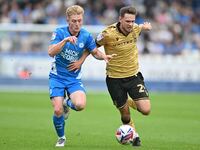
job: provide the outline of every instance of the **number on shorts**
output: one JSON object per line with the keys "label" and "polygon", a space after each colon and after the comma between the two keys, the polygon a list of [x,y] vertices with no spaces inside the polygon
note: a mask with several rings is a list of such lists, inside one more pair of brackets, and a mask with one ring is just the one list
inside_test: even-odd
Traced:
{"label": "number on shorts", "polygon": [[145,88],[144,85],[140,84],[138,84],[137,87],[139,87],[139,93],[141,93],[145,92]]}

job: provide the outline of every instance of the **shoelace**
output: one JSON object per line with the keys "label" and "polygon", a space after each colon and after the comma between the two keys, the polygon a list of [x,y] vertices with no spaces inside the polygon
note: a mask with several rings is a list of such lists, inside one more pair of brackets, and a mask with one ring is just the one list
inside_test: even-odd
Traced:
{"label": "shoelace", "polygon": [[66,139],[60,138],[58,142],[60,144],[64,142],[65,140]]}

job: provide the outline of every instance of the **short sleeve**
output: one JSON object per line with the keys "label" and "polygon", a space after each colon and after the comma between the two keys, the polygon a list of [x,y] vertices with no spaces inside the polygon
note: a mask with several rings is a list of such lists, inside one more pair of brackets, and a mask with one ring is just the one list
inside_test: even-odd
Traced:
{"label": "short sleeve", "polygon": [[140,34],[141,32],[141,27],[137,24],[135,22],[134,27],[134,31],[136,35],[137,38]]}
{"label": "short sleeve", "polygon": [[62,42],[62,38],[59,36],[61,35],[59,29],[56,29],[52,34],[50,42],[51,46],[52,44],[56,44],[60,42],[61,40]]}
{"label": "short sleeve", "polygon": [[94,39],[90,33],[88,37],[87,36],[87,40],[86,43],[85,48],[90,52],[96,48],[96,44]]}
{"label": "short sleeve", "polygon": [[106,39],[105,41],[106,35],[106,31],[102,31],[104,32],[99,33],[96,38],[96,41],[97,45],[101,46],[105,45],[105,43]]}

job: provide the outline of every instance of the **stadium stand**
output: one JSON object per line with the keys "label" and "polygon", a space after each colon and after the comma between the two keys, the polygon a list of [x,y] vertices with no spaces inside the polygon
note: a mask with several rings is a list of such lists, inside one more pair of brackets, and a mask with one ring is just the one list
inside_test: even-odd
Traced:
{"label": "stadium stand", "polygon": [[[166,54],[178,55],[188,53],[200,53],[200,19],[200,0],[163,0],[159,1],[149,0],[141,0],[137,1],[127,0],[74,0],[70,1],[64,0],[59,0],[55,1],[51,0],[10,0],[8,1],[0,1],[0,23],[29,23],[38,24],[58,24],[60,25],[65,24],[65,18],[64,13],[67,6],[74,4],[82,5],[85,9],[85,25],[107,25],[117,21],[118,11],[121,6],[132,5],[136,7],[138,11],[138,14],[136,22],[141,23],[146,19],[152,23],[154,27],[153,32],[144,34],[141,39],[139,46],[141,53]],[[45,46],[41,43],[37,43],[37,38],[34,33],[30,35],[29,40],[23,43],[23,47],[19,47],[20,43],[18,36],[22,38],[26,39],[26,33],[17,35],[3,35],[1,39],[1,47],[0,51],[8,50],[15,51],[46,51]],[[12,43],[16,45],[8,49],[8,43],[6,44],[6,39],[11,37]],[[44,37],[40,38],[44,40]],[[26,48],[28,45],[29,49]]]}
{"label": "stadium stand", "polygon": [[[183,87],[182,82],[187,84],[183,86],[190,90],[194,90],[192,87],[200,87],[200,14],[200,0],[162,0],[158,1],[152,0],[139,0],[135,1],[131,0],[60,0],[11,0],[5,1],[0,0],[0,86],[13,83],[18,84],[18,82],[8,79],[19,78],[19,72],[28,69],[33,72],[29,81],[23,81],[23,85],[28,82],[29,85],[33,79],[33,83],[37,83],[36,79],[40,80],[48,76],[47,72],[48,68],[47,49],[50,37],[52,32],[56,26],[61,26],[66,23],[64,14],[67,6],[74,4],[78,4],[84,7],[85,11],[85,19],[84,26],[95,36],[103,29],[105,25],[111,24],[117,21],[118,12],[121,6],[132,5],[136,7],[138,12],[136,23],[141,23],[146,20],[152,23],[153,29],[151,32],[143,33],[138,42],[138,47],[141,58],[141,67],[148,82],[149,86],[153,86],[151,89],[159,88],[165,90],[171,88],[170,90],[178,90],[179,87]],[[88,61],[83,69],[85,76],[83,79],[87,80],[92,72],[94,80],[98,82],[104,80],[104,65],[93,60],[92,63],[96,63],[98,67],[96,67],[91,71],[86,70],[91,67]],[[172,78],[165,76],[169,72]],[[164,84],[154,83],[162,81]],[[196,91],[200,91],[200,88],[195,88]],[[179,82],[178,84],[174,84],[174,81]],[[9,67],[4,66],[9,63]],[[44,67],[39,67],[41,63]],[[31,59],[32,63],[28,63]]]}

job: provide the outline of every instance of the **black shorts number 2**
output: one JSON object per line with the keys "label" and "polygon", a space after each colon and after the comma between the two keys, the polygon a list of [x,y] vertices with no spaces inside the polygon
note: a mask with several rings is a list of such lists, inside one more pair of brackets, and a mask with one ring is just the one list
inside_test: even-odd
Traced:
{"label": "black shorts number 2", "polygon": [[111,78],[107,76],[106,78],[106,82],[108,90],[112,99],[114,104],[119,108],[123,106],[126,102],[127,98],[128,100],[128,94],[134,101],[145,98],[148,98],[149,95],[144,83],[144,79],[141,73],[142,72],[138,72],[138,74],[130,77],[124,78]]}

